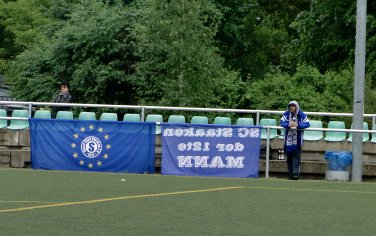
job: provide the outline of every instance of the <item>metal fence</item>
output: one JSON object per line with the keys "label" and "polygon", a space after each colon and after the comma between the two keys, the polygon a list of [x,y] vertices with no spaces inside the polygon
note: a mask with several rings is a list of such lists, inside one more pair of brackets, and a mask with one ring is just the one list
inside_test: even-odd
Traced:
{"label": "metal fence", "polygon": [[[29,111],[29,115],[31,118],[33,107],[44,106],[49,106],[47,107],[56,106],[72,107],[95,108],[101,108],[124,109],[131,109],[138,110],[141,114],[141,121],[145,121],[145,112],[148,110],[176,111],[184,111],[207,112],[237,113],[252,114],[256,115],[256,125],[258,125],[260,120],[260,115],[282,115],[285,111],[265,110],[239,109],[230,109],[208,108],[182,107],[155,106],[126,105],[93,104],[67,103],[58,103],[36,102],[28,102],[6,101],[0,101],[0,106],[25,106]],[[309,116],[313,116],[346,117],[351,117],[354,115],[351,113],[341,113],[319,112],[304,112]],[[375,125],[376,119],[376,114],[364,114],[364,118],[372,119],[372,125]]]}

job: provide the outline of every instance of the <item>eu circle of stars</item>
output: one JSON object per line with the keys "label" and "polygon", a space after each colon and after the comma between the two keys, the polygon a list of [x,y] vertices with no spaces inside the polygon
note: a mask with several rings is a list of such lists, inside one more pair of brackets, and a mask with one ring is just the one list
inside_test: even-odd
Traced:
{"label": "eu circle of stars", "polygon": [[[73,134],[73,142],[71,143],[72,157],[80,166],[85,167],[92,169],[99,168],[104,165],[106,161],[110,159],[109,152],[111,148],[111,144],[109,143],[110,137],[105,131],[102,127],[95,127],[92,123],[87,127],[83,126]],[[102,143],[103,148],[101,152],[98,157],[92,158],[88,158],[82,153],[81,148],[81,144],[84,139],[89,136],[94,136],[98,138]]]}

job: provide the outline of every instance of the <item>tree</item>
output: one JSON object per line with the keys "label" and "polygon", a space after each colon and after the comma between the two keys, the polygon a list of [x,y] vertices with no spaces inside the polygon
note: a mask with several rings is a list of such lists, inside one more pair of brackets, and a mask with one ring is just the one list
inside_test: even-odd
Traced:
{"label": "tree", "polygon": [[270,67],[281,66],[281,55],[287,44],[289,43],[292,32],[288,27],[295,17],[301,10],[305,10],[309,4],[309,0],[288,2],[280,0],[276,1],[258,0],[215,0],[215,3],[224,15],[220,23],[219,31],[215,37],[222,56],[225,58],[225,66],[239,71],[244,81],[250,79],[262,79]]}
{"label": "tree", "polygon": [[143,0],[138,2],[138,7],[141,17],[134,28],[138,54],[142,60],[137,64],[138,77],[136,83],[139,89],[137,94],[147,103],[175,106],[216,106],[220,104],[224,106],[233,106],[237,103],[225,103],[216,95],[221,91],[227,89],[227,85],[238,86],[238,74],[223,68],[223,60],[218,54],[218,50],[213,44],[213,39],[217,31],[219,21],[221,14],[215,6],[208,0],[181,0],[171,1]]}
{"label": "tree", "polygon": [[[367,7],[368,11],[367,20],[367,38],[366,59],[366,78],[368,82],[368,86],[371,86],[376,92],[376,2],[374,1],[368,1],[368,5]],[[376,106],[374,110],[372,111],[376,111]],[[375,99],[371,100],[374,101]],[[374,95],[373,98],[375,98]]]}
{"label": "tree", "polygon": [[63,81],[71,84],[75,102],[92,103],[111,103],[120,104],[133,103],[133,90],[130,78],[134,72],[134,65],[136,60],[133,54],[133,48],[130,36],[132,12],[118,1],[107,3],[98,0],[94,1],[84,0],[73,9],[65,24],[51,36],[49,40],[42,39],[32,48],[22,53],[12,65],[13,70],[9,77],[15,97],[23,100],[42,101],[50,101],[57,88],[57,84]]}
{"label": "tree", "polygon": [[297,33],[297,37],[291,41],[289,54],[288,58],[296,63],[306,63],[317,67],[322,73],[329,69],[334,70],[348,66],[353,60],[355,40],[355,35],[356,1],[348,0],[320,0],[312,2],[310,11],[303,11],[297,16],[295,21],[290,25]]}
{"label": "tree", "polygon": [[353,73],[352,69],[345,69],[339,73],[337,72],[328,72],[324,74],[320,73],[317,69],[311,66],[303,65],[299,65],[295,74],[291,75],[279,72],[266,74],[265,79],[252,82],[244,98],[243,102],[248,104],[248,106],[257,109],[265,109],[278,110],[285,109],[289,101],[294,100],[299,102],[305,110],[312,111],[343,112],[351,112],[352,93],[351,92]]}
{"label": "tree", "polygon": [[14,58],[25,50],[30,49],[43,37],[49,37],[61,27],[59,20],[65,20],[70,11],[70,8],[79,0],[24,0],[10,1],[0,0],[0,73],[5,71],[7,62],[16,59]]}

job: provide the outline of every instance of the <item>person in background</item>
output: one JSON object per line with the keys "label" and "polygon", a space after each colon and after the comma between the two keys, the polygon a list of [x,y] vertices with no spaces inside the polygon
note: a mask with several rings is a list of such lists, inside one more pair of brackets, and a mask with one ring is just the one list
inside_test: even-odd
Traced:
{"label": "person in background", "polygon": [[[60,84],[60,91],[58,95],[57,94],[53,102],[56,103],[71,103],[72,101],[72,97],[70,93],[69,94],[70,87],[68,83],[64,83],[64,82]],[[56,117],[58,111],[70,110],[70,107],[62,106],[54,106],[50,108],[52,109],[52,110],[51,114],[53,118],[57,118]]]}
{"label": "person in background", "polygon": [[310,127],[309,119],[303,111],[301,111],[298,102],[294,101],[288,102],[288,110],[286,110],[280,120],[280,125],[286,129],[284,139],[284,150],[287,162],[289,178],[290,179],[298,180],[300,175],[301,155],[301,150],[303,143],[303,129]]}

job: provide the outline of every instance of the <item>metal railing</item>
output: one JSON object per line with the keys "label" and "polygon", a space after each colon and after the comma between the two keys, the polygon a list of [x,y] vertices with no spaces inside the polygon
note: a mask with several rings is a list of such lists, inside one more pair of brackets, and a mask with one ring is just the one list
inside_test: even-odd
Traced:
{"label": "metal railing", "polygon": [[[99,104],[93,104],[71,103],[60,103],[38,102],[28,102],[6,101],[0,101],[0,105],[20,105],[28,107],[29,113],[29,118],[31,115],[33,106],[56,106],[73,107],[96,108],[101,108],[124,109],[131,109],[140,110],[141,114],[141,121],[145,121],[145,111],[150,110],[177,111],[185,111],[208,112],[238,113],[255,114],[256,116],[256,125],[258,125],[260,120],[260,115],[266,114],[278,115],[282,115],[285,111],[263,110],[239,109],[230,109],[208,108],[182,107],[153,106],[131,105],[121,105]],[[315,116],[322,116],[351,117],[354,115],[351,113],[341,113],[319,112],[305,112],[305,114]],[[372,118],[372,127],[376,122],[376,114],[364,114],[363,116],[366,118]]]}

